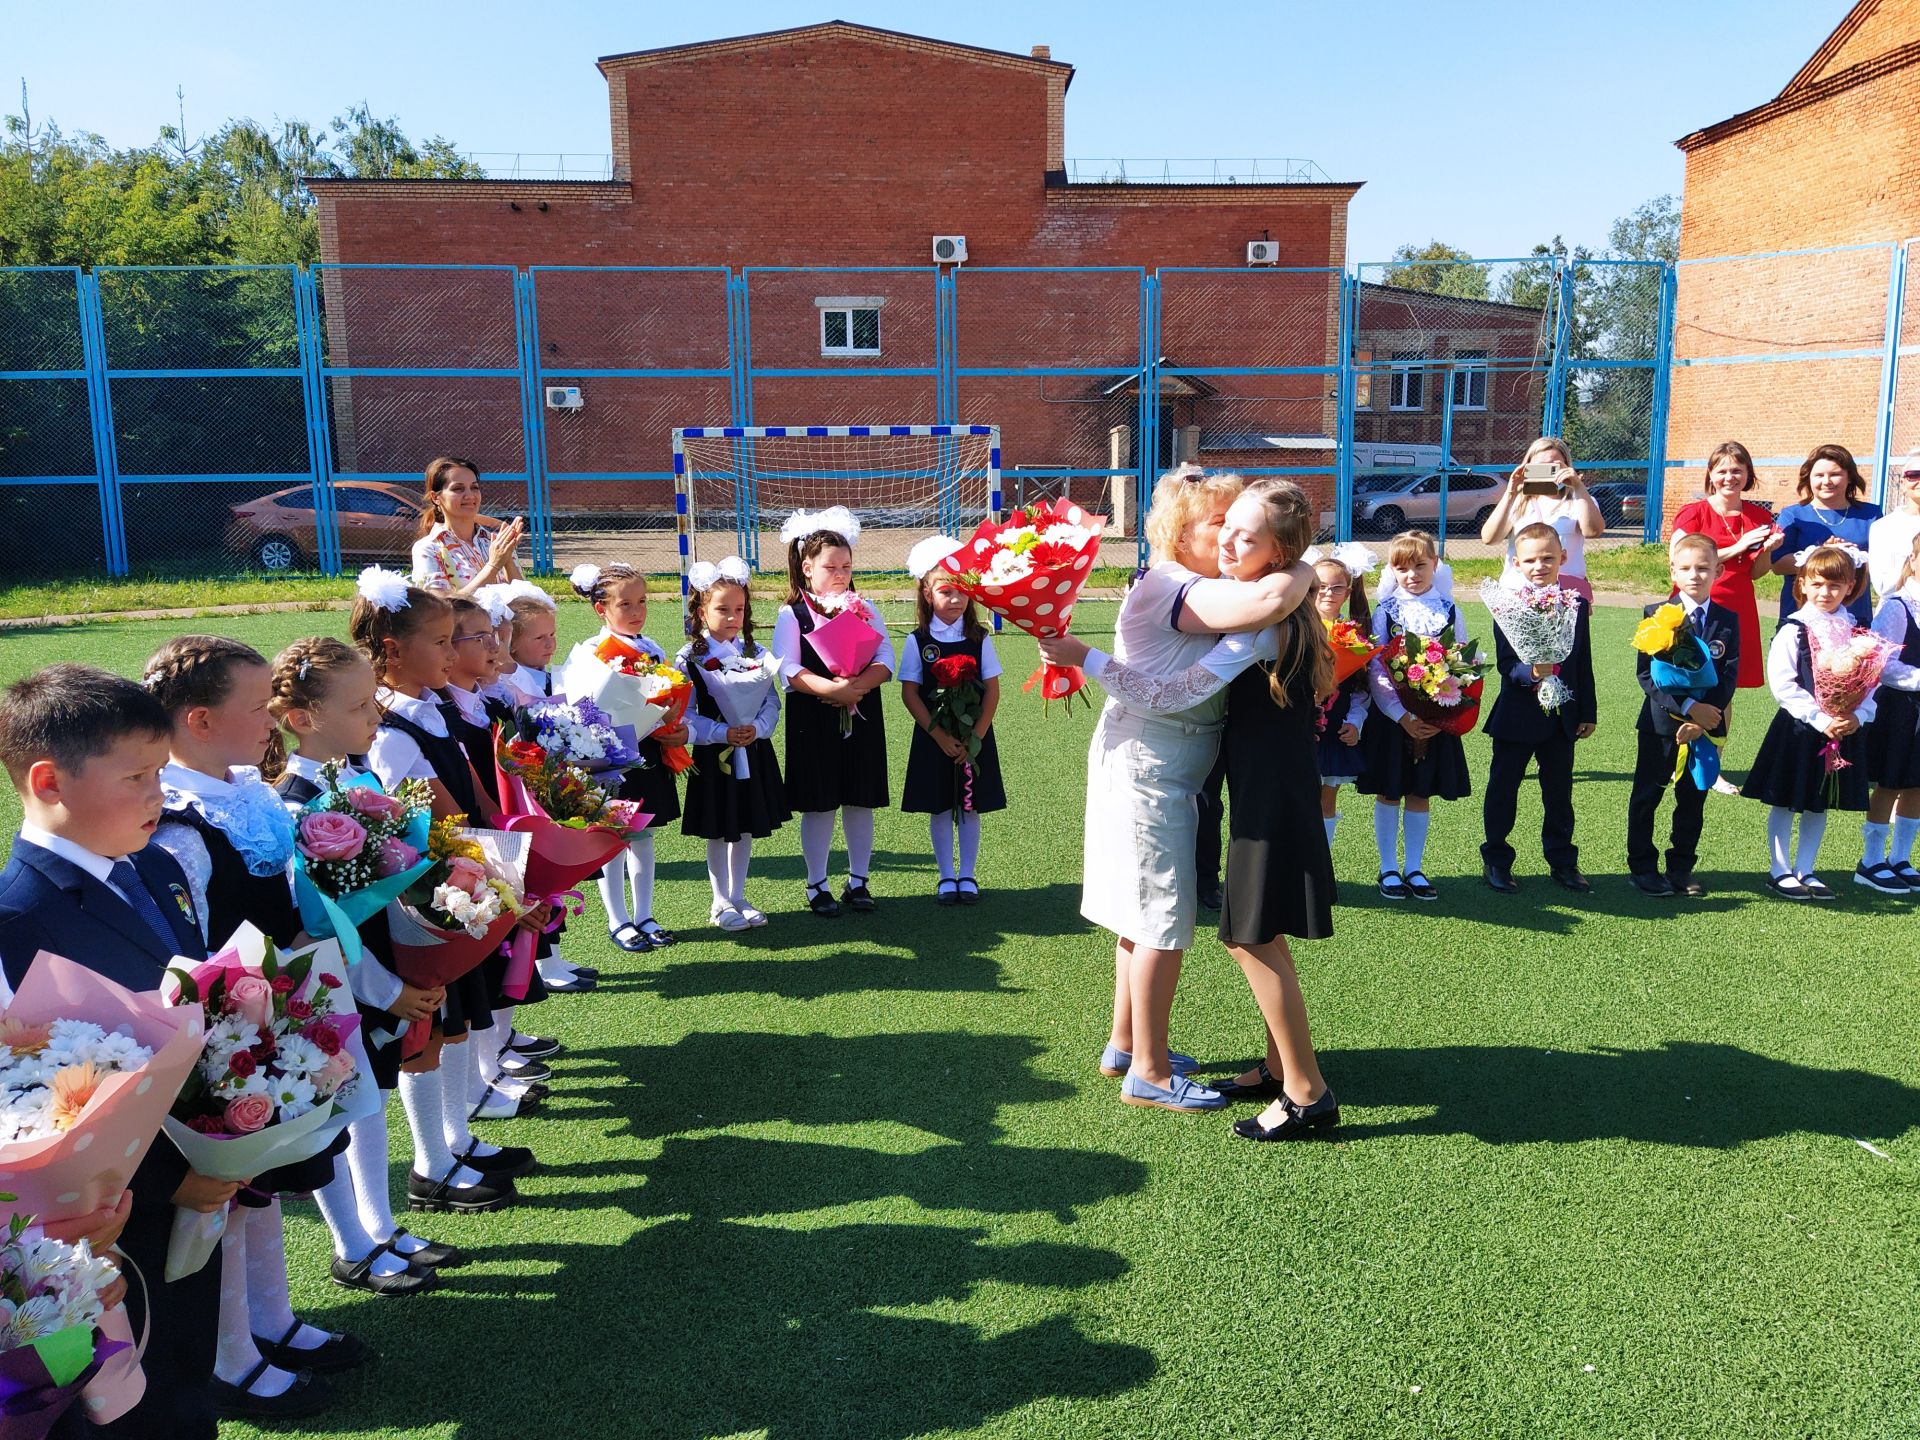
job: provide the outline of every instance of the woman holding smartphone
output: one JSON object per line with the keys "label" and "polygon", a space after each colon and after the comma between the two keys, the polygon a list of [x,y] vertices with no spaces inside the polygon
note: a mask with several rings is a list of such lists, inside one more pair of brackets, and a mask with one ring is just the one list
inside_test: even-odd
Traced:
{"label": "woman holding smartphone", "polygon": [[[1513,535],[1525,525],[1536,522],[1551,525],[1559,535],[1566,556],[1559,582],[1592,601],[1592,589],[1587,577],[1584,550],[1585,539],[1605,534],[1605,517],[1572,463],[1570,445],[1558,436],[1542,436],[1532,442],[1510,476],[1508,486],[1481,528],[1481,539],[1486,544],[1508,543],[1503,585],[1519,583],[1513,564]],[[1538,473],[1543,466],[1552,466],[1551,472],[1529,480],[1530,466]]]}

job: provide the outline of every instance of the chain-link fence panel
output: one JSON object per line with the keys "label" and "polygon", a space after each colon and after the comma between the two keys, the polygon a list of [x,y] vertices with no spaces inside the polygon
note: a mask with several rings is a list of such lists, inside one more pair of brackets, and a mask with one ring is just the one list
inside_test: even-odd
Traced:
{"label": "chain-link fence panel", "polygon": [[7,534],[30,541],[12,547],[9,569],[21,575],[46,576],[98,573],[108,564],[104,506],[111,505],[96,454],[84,339],[80,272],[72,269],[0,270],[0,524]]}
{"label": "chain-link fence panel", "polygon": [[293,266],[234,267],[104,267],[95,273],[111,405],[109,425],[129,567],[141,573],[220,574],[249,570],[280,572],[317,569],[324,542],[310,456],[306,386],[301,366]]}
{"label": "chain-link fence panel", "polygon": [[967,268],[954,273],[953,369],[956,413],[961,419],[1000,425],[1008,506],[1062,497],[1109,518],[1102,547],[1104,564],[1130,566],[1137,560],[1141,487],[1144,271],[1128,269]]}
{"label": "chain-link fence panel", "polygon": [[625,561],[653,574],[675,572],[678,564],[674,515],[671,434],[676,427],[726,425],[735,402],[728,271],[721,267],[692,269],[534,267],[530,273],[535,312],[539,423],[551,524],[553,566],[563,572],[582,562]]}
{"label": "chain-link fence panel", "polygon": [[450,454],[470,461],[481,475],[483,524],[533,514],[535,502],[527,460],[524,368],[515,270],[508,266],[445,267],[341,265],[315,268],[323,424],[342,564],[350,570],[373,562],[408,569],[411,545],[424,524],[423,475],[432,459]]}
{"label": "chain-link fence panel", "polygon": [[1753,498],[1775,509],[1793,502],[1799,465],[1807,452],[1820,443],[1844,444],[1866,468],[1879,469],[1875,452],[1884,364],[1892,246],[1866,246],[1834,250],[1679,262],[1677,266],[1664,525],[1679,508],[1700,494],[1707,455],[1723,440],[1745,443],[1756,462]]}

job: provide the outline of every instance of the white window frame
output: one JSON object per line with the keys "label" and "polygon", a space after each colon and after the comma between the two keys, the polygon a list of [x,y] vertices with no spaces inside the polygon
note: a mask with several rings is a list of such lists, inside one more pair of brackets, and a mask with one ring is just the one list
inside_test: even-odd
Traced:
{"label": "white window frame", "polygon": [[1426,356],[1418,351],[1395,351],[1390,369],[1389,400],[1388,410],[1396,412],[1418,412],[1424,410],[1424,377]]}
{"label": "white window frame", "polygon": [[[1483,411],[1487,408],[1488,366],[1488,352],[1483,349],[1457,351],[1455,355],[1455,365],[1450,376],[1452,408],[1455,412],[1468,411]],[[1472,399],[1477,389],[1478,401]]]}
{"label": "white window frame", "polygon": [[[823,357],[873,357],[882,354],[880,342],[880,313],[884,305],[884,297],[870,296],[828,296],[815,298],[815,304],[820,313],[820,352]],[[876,343],[870,348],[855,345],[855,312],[872,311]],[[847,344],[843,346],[830,345],[827,336],[828,316],[837,314],[845,317]]]}

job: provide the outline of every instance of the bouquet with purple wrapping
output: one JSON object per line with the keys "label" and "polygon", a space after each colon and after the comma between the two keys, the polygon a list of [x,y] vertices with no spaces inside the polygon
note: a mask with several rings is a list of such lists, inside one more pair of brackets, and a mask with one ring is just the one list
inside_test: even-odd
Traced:
{"label": "bouquet with purple wrapping", "polygon": [[106,1337],[100,1329],[105,1313],[100,1294],[117,1277],[113,1262],[93,1255],[87,1241],[65,1242],[49,1237],[24,1216],[14,1215],[0,1244],[0,1440],[37,1440],[47,1434],[108,1359],[129,1347],[125,1341]]}
{"label": "bouquet with purple wrapping", "polygon": [[548,753],[598,777],[603,776],[617,782],[619,775],[642,765],[635,726],[618,723],[590,698],[540,700],[522,709],[515,738],[534,741]]}

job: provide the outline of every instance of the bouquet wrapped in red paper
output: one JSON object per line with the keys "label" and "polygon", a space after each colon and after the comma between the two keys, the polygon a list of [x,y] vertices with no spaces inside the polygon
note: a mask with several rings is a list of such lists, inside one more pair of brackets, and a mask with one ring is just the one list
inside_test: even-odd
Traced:
{"label": "bouquet wrapped in red paper", "polygon": [[[1006,521],[985,521],[959,550],[939,561],[939,566],[988,609],[1034,637],[1048,638],[1068,632],[1073,605],[1097,558],[1106,517],[1091,515],[1067,500],[1050,500],[1014,512]],[[1046,664],[1034,673],[1023,688],[1039,683],[1048,706],[1054,698],[1068,701],[1086,687],[1085,674],[1078,668]]]}
{"label": "bouquet wrapped in red paper", "polygon": [[[617,799],[568,753],[570,727],[538,729],[538,707],[521,714],[519,730],[510,735],[503,726],[496,731],[496,771],[502,807],[501,828],[528,840],[523,890],[530,901],[578,910],[584,903],[573,887],[602,868],[624,849],[630,836],[645,828],[651,818],[632,802]],[[533,972],[535,937],[523,929],[514,939],[502,988],[510,998],[524,998]]]}
{"label": "bouquet wrapped in red paper", "polygon": [[[1479,657],[1478,641],[1459,642],[1450,623],[1434,638],[1395,630],[1381,654],[1398,698],[1409,713],[1449,734],[1462,737],[1472,730],[1478,718],[1487,663]],[[1416,754],[1425,751],[1423,742],[1415,742]]]}

